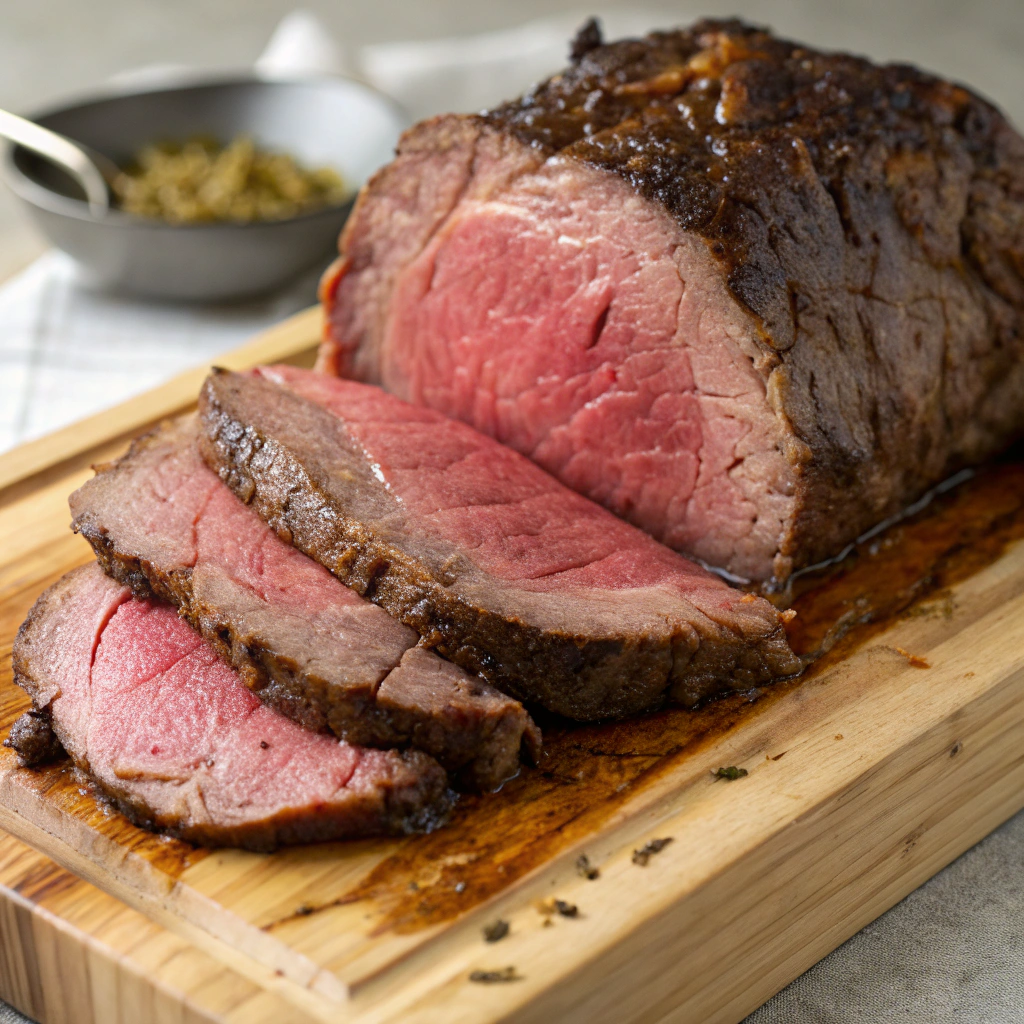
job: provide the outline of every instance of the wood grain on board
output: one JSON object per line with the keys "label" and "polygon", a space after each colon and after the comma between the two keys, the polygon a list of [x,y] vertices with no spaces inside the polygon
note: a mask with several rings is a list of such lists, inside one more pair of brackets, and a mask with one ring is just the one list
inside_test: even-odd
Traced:
{"label": "wood grain on board", "polygon": [[54,1024],[190,1024],[220,1020],[234,1024],[306,1024],[311,1018],[272,991],[277,980],[269,973],[251,979],[203,951],[185,937],[161,927],[8,835],[0,835],[0,994],[31,1019]]}
{"label": "wood grain on board", "polygon": [[[0,826],[57,862],[61,881],[45,903],[26,903],[7,863],[50,862],[9,839],[0,844],[1,995],[49,1020],[63,1020],[60,999],[86,999],[83,978],[95,976],[90,1005],[100,1006],[122,982],[140,999],[164,1001],[167,1020],[308,1020],[368,1022],[611,1021],[736,1021],[1024,805],[1024,467],[1012,463],[979,475],[827,574],[802,582],[794,638],[803,651],[831,648],[798,682],[728,699],[696,713],[668,711],[629,723],[571,728],[549,724],[544,761],[493,795],[462,799],[450,826],[428,837],[301,847],[270,855],[200,850],[141,831],[105,808],[66,766],[21,770],[8,750],[0,754]],[[11,681],[8,652],[17,626],[40,590],[91,553],[68,529],[67,494],[136,433],[193,404],[204,369],[0,460],[0,736],[28,703]],[[320,326],[311,310],[218,362],[233,367],[284,359],[309,364]],[[134,930],[159,953],[138,955],[110,938]],[[177,959],[204,978],[201,998],[173,972]],[[500,917],[511,925],[508,937],[486,944],[481,928]],[[672,839],[640,865],[632,855],[652,839]],[[470,974],[510,969],[514,981],[473,982]],[[711,773],[724,765],[746,768],[747,776],[730,782]],[[591,879],[576,870],[581,853],[601,872]],[[553,897],[578,908],[574,917],[551,910]],[[54,985],[56,1010],[38,1001]],[[64,947],[75,969],[60,975]]]}

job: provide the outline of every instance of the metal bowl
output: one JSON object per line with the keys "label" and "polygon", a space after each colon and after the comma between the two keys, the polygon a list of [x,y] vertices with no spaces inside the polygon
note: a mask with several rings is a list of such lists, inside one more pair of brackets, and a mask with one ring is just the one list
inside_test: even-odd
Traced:
{"label": "metal bowl", "polygon": [[[87,281],[100,287],[162,299],[208,301],[238,298],[273,291],[330,256],[352,203],[277,221],[175,225],[147,220],[114,209],[101,219],[92,216],[76,184],[62,171],[20,146],[8,147],[3,163],[3,176],[53,244],[70,254],[80,265]],[[252,137],[259,146],[286,151],[307,166],[333,166],[355,190],[372,172],[391,158],[397,137],[409,121],[392,101],[363,84],[341,77],[317,77],[291,81],[269,80],[249,77],[107,94],[37,115],[32,119],[124,164],[146,144],[206,134],[227,142],[241,133]]]}

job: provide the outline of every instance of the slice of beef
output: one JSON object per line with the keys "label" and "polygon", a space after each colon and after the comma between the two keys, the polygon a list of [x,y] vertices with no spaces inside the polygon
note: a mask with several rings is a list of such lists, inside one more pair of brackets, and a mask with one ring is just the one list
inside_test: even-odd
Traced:
{"label": "slice of beef", "polygon": [[13,656],[16,681],[28,692],[37,711],[48,710],[54,732],[77,766],[134,822],[199,844],[267,850],[282,844],[428,830],[442,822],[451,804],[444,772],[434,760],[419,751],[400,752],[365,749],[304,729],[260,703],[225,662],[166,604],[132,599],[130,590],[107,577],[95,563],[67,574],[39,598],[17,635]]}
{"label": "slice of beef", "polygon": [[722,690],[749,687],[798,670],[775,609],[762,599],[734,591],[722,581],[561,484],[523,456],[460,423],[402,401],[377,388],[288,367],[276,367],[244,375],[222,371],[210,375],[200,396],[201,451],[227,484],[283,537],[416,631],[446,657],[516,697],[579,720],[628,715],[672,701],[690,705]]}
{"label": "slice of beef", "polygon": [[196,448],[197,424],[191,417],[167,425],[134,443],[126,456],[106,466],[69,498],[75,529],[88,539],[106,572],[144,598],[155,595],[171,602],[262,700],[313,730],[329,730],[353,744],[380,747],[414,746],[434,756],[465,788],[493,790],[518,771],[521,746],[534,761],[539,755],[540,733],[520,703],[417,646],[418,635],[338,581],[321,566],[282,541],[205,466]]}
{"label": "slice of beef", "polygon": [[321,283],[328,323],[319,365],[463,420],[534,459],[564,482],[680,550],[747,578],[765,580],[827,557],[961,467],[985,459],[1024,431],[1024,142],[996,109],[967,90],[903,65],[877,66],[849,55],[818,52],[735,21],[703,21],[690,28],[599,46],[592,31],[578,41],[573,65],[519,99],[484,115],[437,117],[408,131],[394,160],[364,188],[342,238],[342,256]]}

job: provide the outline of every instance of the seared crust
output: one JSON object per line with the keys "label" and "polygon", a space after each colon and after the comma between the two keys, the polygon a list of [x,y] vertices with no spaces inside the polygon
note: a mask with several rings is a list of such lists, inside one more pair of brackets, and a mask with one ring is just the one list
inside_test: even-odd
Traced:
{"label": "seared crust", "polygon": [[456,798],[446,785],[443,773],[434,760],[418,750],[397,752],[387,788],[380,786],[358,805],[353,802],[340,809],[325,807],[312,814],[302,811],[289,811],[242,826],[229,826],[210,821],[171,819],[154,813],[148,805],[129,789],[111,786],[89,773],[87,766],[74,762],[101,795],[136,826],[207,848],[230,847],[268,854],[282,846],[381,836],[401,836],[432,832],[446,823]]}
{"label": "seared crust", "polygon": [[389,492],[374,476],[362,453],[356,453],[336,416],[261,378],[214,370],[200,394],[201,452],[239,499],[253,506],[281,537],[321,563],[344,582],[417,631],[429,647],[515,697],[578,720],[621,717],[656,708],[668,701],[691,705],[717,693],[748,688],[800,669],[774,611],[765,604],[765,619],[728,628],[691,608],[689,622],[629,607],[627,598],[597,621],[581,614],[577,632],[535,614],[529,596],[499,586],[492,578],[478,574],[462,553],[441,542],[389,537],[383,523],[394,510]]}

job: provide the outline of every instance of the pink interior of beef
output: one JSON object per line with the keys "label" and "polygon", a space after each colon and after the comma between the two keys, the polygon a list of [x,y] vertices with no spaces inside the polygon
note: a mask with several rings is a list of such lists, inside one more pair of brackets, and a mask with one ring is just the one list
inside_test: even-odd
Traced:
{"label": "pink interior of beef", "polygon": [[365,663],[378,658],[381,675],[399,663],[404,652],[416,643],[415,633],[338,581],[325,568],[282,541],[249,509],[244,506],[220,481],[197,526],[199,566],[217,565],[251,590],[275,616],[290,614],[314,623],[320,633],[330,635],[333,642],[344,646],[346,656]]}
{"label": "pink interior of beef", "polygon": [[350,672],[380,681],[416,641],[415,633],[341,583],[323,567],[281,540],[251,509],[241,503],[205,464],[191,444],[170,449],[157,465],[135,478],[136,490],[122,526],[145,533],[150,546],[157,537],[162,544],[175,544],[174,559],[181,566],[194,568],[193,586],[201,591],[202,584],[214,585],[217,572],[244,586],[277,620],[291,615],[304,622],[313,622],[330,645],[329,651],[309,653],[315,658],[322,653]]}
{"label": "pink interior of beef", "polygon": [[205,811],[192,817],[209,818],[227,826],[268,818],[279,811],[313,808],[331,801],[350,784],[362,762],[380,760],[383,769],[388,753],[364,750],[304,729],[262,705],[224,662],[166,605],[130,600],[121,603],[100,634],[90,678],[85,745],[92,772],[113,787],[128,785],[158,811],[175,814],[193,802]]}
{"label": "pink interior of beef", "polygon": [[671,546],[744,576],[767,578],[792,508],[793,477],[782,451],[781,428],[766,399],[765,382],[753,365],[752,325],[739,312],[702,244],[682,232],[661,209],[640,199],[617,177],[556,158],[490,199],[464,198],[420,253],[397,273],[379,355],[379,380],[390,392],[461,420],[524,453],[574,489],[594,499]]}
{"label": "pink interior of beef", "polygon": [[130,591],[108,579],[97,567],[79,575],[81,582],[74,592],[61,592],[61,614],[45,615],[34,624],[38,635],[36,646],[45,651],[49,670],[45,673],[46,685],[32,694],[38,708],[61,702],[60,716],[65,727],[61,729],[60,738],[67,751],[79,762],[86,762],[91,702],[91,682],[92,668],[101,637],[111,619],[122,605],[131,599]]}
{"label": "pink interior of beef", "polygon": [[448,541],[487,573],[529,590],[562,593],[576,588],[613,590],[657,586],[674,590],[690,602],[721,607],[736,605],[740,596],[709,573],[587,499],[565,487],[525,457],[468,427],[428,409],[413,406],[375,387],[283,366],[258,371],[340,417],[363,449],[375,475],[400,502],[404,513],[416,516],[415,530]]}

